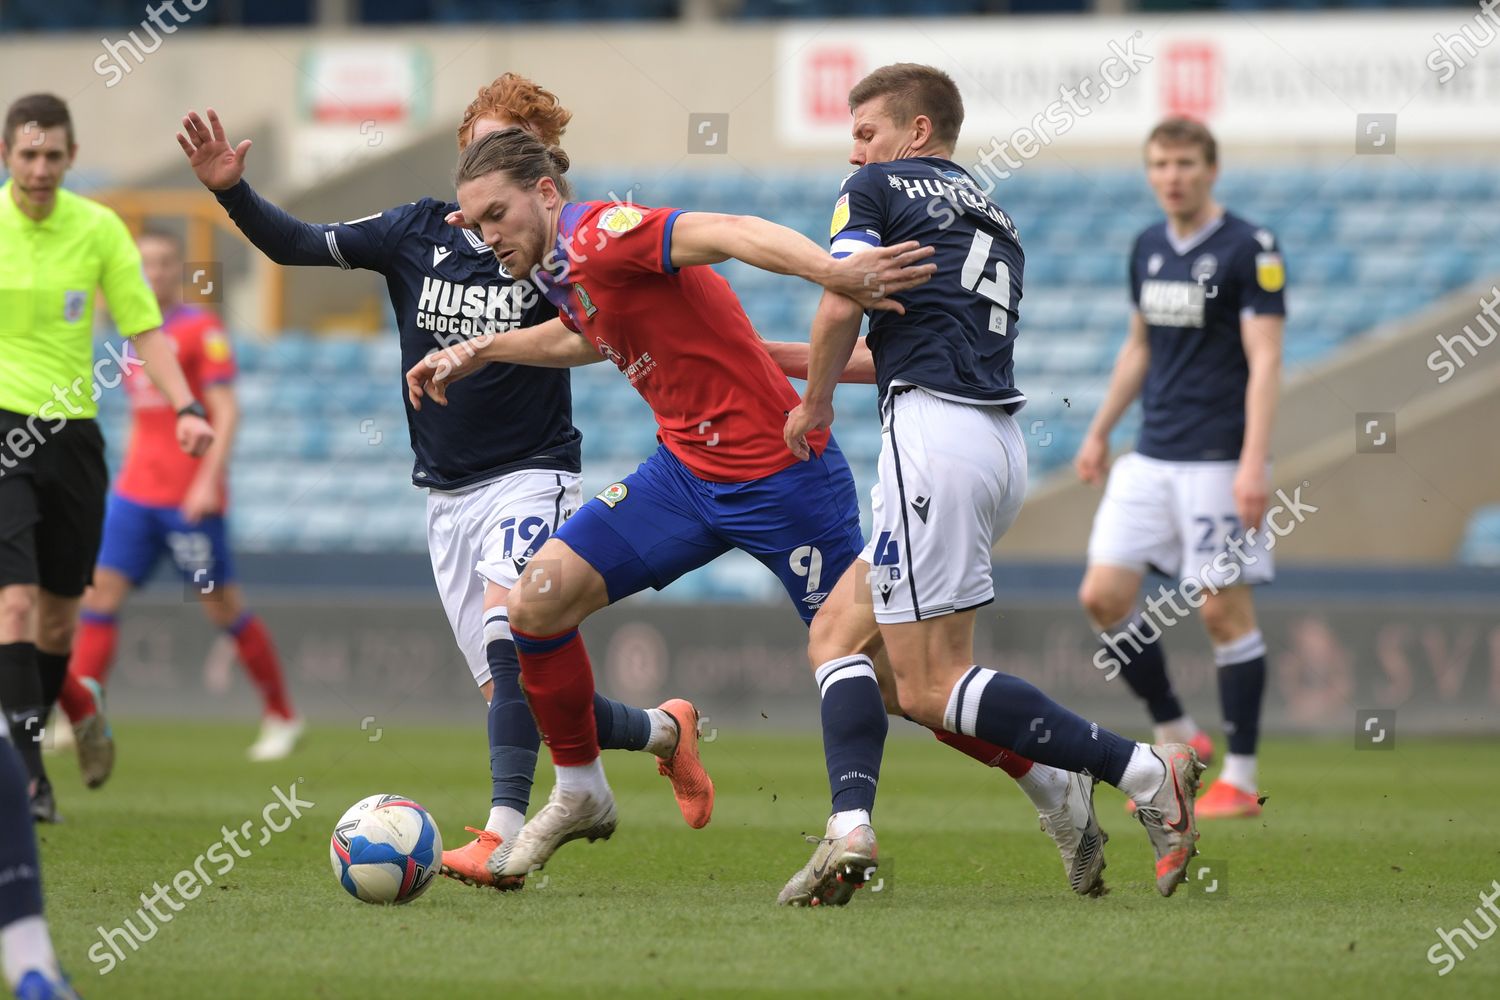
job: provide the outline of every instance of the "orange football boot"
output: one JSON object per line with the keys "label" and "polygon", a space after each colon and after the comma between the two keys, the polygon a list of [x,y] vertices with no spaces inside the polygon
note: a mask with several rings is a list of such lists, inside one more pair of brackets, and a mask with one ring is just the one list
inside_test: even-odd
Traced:
{"label": "orange football boot", "polygon": [[1247,792],[1220,779],[1215,781],[1197,802],[1195,812],[1198,819],[1245,818],[1252,818],[1260,815],[1262,811],[1258,796]]}
{"label": "orange football boot", "polygon": [[671,699],[657,707],[671,716],[678,725],[679,739],[672,756],[668,759],[658,758],[658,772],[669,779],[676,799],[684,819],[691,828],[700,829],[708,824],[712,815],[715,794],[713,784],[699,757],[698,712],[691,703],[683,699]]}
{"label": "orange football boot", "polygon": [[465,827],[466,832],[476,834],[476,839],[463,847],[443,851],[440,873],[445,876],[471,886],[494,888],[500,891],[514,891],[522,888],[525,880],[524,875],[497,880],[488,870],[486,862],[502,842],[501,836],[491,831]]}

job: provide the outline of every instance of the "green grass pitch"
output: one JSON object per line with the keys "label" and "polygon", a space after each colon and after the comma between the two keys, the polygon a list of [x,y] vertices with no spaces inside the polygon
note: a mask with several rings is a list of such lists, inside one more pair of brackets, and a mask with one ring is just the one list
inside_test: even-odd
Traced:
{"label": "green grass pitch", "polygon": [[[258,767],[242,761],[251,725],[120,723],[120,767],[104,790],[85,792],[68,755],[50,757],[65,823],[40,831],[49,916],[64,962],[85,998],[323,998],[403,995],[426,997],[967,996],[1345,996],[1500,995],[1500,940],[1484,940],[1444,978],[1427,958],[1438,931],[1474,921],[1480,895],[1500,876],[1500,748],[1495,742],[1403,740],[1392,752],[1354,751],[1352,742],[1275,740],[1263,749],[1262,786],[1269,798],[1261,820],[1203,823],[1200,853],[1224,874],[1219,891],[1155,895],[1148,842],[1115,790],[1101,786],[1096,801],[1110,840],[1107,897],[1091,901],[1069,895],[1055,851],[1012,782],[922,737],[893,738],[886,755],[877,821],[885,882],[841,910],[783,910],[773,904],[778,889],[811,851],[798,834],[822,830],[827,786],[817,737],[727,729],[703,749],[719,790],[715,819],[701,832],[687,829],[650,757],[612,752],[605,760],[620,801],[621,828],[609,843],[567,845],[524,892],[502,895],[439,878],[424,897],[403,908],[359,904],[336,884],[327,861],[330,828],[347,805],[375,791],[409,794],[433,812],[450,847],[487,814],[489,781],[482,724],[374,729],[315,727],[294,759]],[[190,901],[167,923],[107,975],[88,957],[103,928],[122,927],[157,881],[165,886],[232,828],[253,819],[294,781],[314,807]]]}

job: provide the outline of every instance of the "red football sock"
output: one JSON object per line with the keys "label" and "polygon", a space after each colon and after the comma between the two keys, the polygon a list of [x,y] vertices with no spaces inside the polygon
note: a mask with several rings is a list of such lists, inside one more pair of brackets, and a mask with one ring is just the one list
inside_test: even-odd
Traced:
{"label": "red football sock", "polygon": [[595,688],[591,664],[577,628],[551,637],[527,635],[512,627],[512,635],[520,661],[523,689],[555,765],[580,766],[590,764],[600,756],[593,702]]}
{"label": "red football sock", "polygon": [[252,613],[246,613],[229,630],[234,639],[240,659],[253,683],[262,695],[266,712],[284,719],[292,719],[294,713],[287,694],[281,666],[271,637],[260,619]]}
{"label": "red football sock", "polygon": [[998,767],[1014,779],[1019,779],[1029,772],[1034,762],[1007,749],[974,737],[938,730],[933,730],[935,737],[941,742],[990,767]]}
{"label": "red football sock", "polygon": [[84,612],[77,630],[69,666],[69,675],[77,679],[88,678],[96,679],[101,685],[105,685],[114,660],[118,630],[115,618],[110,615],[98,615]]}
{"label": "red football sock", "polygon": [[90,693],[83,685],[78,675],[76,675],[71,667],[63,682],[58,701],[70,723],[76,725],[95,714],[95,703]]}

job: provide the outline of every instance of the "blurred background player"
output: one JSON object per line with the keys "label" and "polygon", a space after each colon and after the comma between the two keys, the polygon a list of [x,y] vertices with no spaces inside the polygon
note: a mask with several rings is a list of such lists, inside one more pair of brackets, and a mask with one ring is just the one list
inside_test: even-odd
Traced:
{"label": "blurred background player", "polygon": [[[1218,170],[1216,141],[1205,125],[1175,117],[1153,129],[1146,144],[1147,179],[1167,219],[1144,230],[1136,239],[1128,268],[1135,311],[1104,397],[1074,462],[1077,474],[1090,484],[1109,478],[1093,524],[1080,601],[1131,689],[1145,703],[1155,725],[1155,740],[1189,742],[1206,762],[1214,745],[1185,712],[1168,679],[1160,625],[1135,608],[1146,569],[1155,569],[1201,593],[1200,617],[1213,645],[1228,750],[1220,776],[1198,802],[1199,818],[1259,816],[1256,753],[1266,672],[1266,647],[1257,623],[1250,586],[1271,581],[1275,572],[1264,519],[1270,490],[1270,440],[1279,393],[1285,316],[1283,263],[1274,234],[1223,209],[1212,196]],[[1137,394],[1142,400],[1143,421],[1135,449],[1109,464],[1109,434]]]}
{"label": "blurred background player", "polygon": [[247,754],[252,761],[278,760],[292,752],[304,728],[290,701],[275,644],[261,619],[247,608],[242,590],[236,581],[227,522],[227,469],[240,413],[233,385],[235,364],[230,343],[217,316],[206,307],[183,304],[184,264],[182,247],[176,235],[148,230],[136,239],[147,279],[163,317],[162,330],[171,340],[192,392],[203,401],[216,434],[213,446],[200,459],[182,454],[173,441],[173,412],[158,390],[133,370],[125,378],[133,416],[130,440],[106,510],[103,540],[91,588],[84,595],[81,622],[62,702],[74,727],[82,775],[88,787],[98,787],[108,778],[115,754],[108,724],[98,711],[116,652],[119,612],[130,593],[146,581],[163,555],[169,556],[214,626],[232,637],[240,660],[263,701],[263,727]]}
{"label": "blurred background player", "polygon": [[[914,241],[932,249],[938,276],[899,295],[906,310],[871,313],[869,340],[881,399],[882,437],[870,540],[833,597],[853,603],[855,586],[866,585],[894,675],[900,707],[922,725],[982,739],[1063,770],[1093,775],[1129,794],[1155,851],[1157,891],[1168,897],[1183,880],[1197,841],[1191,807],[1202,765],[1186,744],[1149,745],[1132,742],[1070,711],[1021,678],[975,664],[974,631],[977,610],[994,600],[992,549],[1020,511],[1027,484],[1027,449],[1013,414],[1027,401],[1012,377],[1024,259],[1015,226],[952,158],[964,115],[962,97],[949,75],[932,67],[905,63],[881,67],[859,82],[848,94],[859,168],[846,179],[836,205],[830,247],[835,258]],[[785,443],[799,459],[809,456],[809,442],[833,423],[833,391],[856,346],[863,316],[859,303],[824,292],[813,321],[807,390],[784,424]],[[877,864],[876,835],[865,814],[835,814],[808,863],[786,884],[781,901],[843,903]],[[884,731],[884,711],[872,671],[858,700],[848,699],[866,729]],[[866,759],[846,757],[846,766],[871,775],[878,773],[879,746],[869,745]]]}
{"label": "blurred background player", "polygon": [[25,1000],[65,1000],[76,995],[62,977],[43,910],[38,852],[28,801],[26,770],[4,727],[0,727],[0,969],[10,990]]}
{"label": "blurred background player", "polygon": [[[520,687],[520,670],[504,604],[529,559],[580,505],[580,435],[574,426],[568,372],[496,364],[454,394],[452,407],[405,408],[414,460],[411,483],[427,490],[428,549],[434,577],[453,635],[487,703],[493,802],[486,822],[468,845],[444,851],[443,874],[476,885],[518,889],[521,879],[495,883],[484,865],[490,854],[523,826],[541,738]],[[366,268],[384,274],[399,329],[403,371],[431,351],[479,334],[539,322],[555,312],[526,282],[517,282],[477,235],[445,222],[458,205],[429,197],[344,224],[305,224],[259,196],[243,178],[250,139],[231,147],[217,113],[208,108],[206,121],[194,112],[185,117],[178,141],[196,174],[253,244],[277,264]],[[602,746],[654,753],[689,825],[699,829],[712,817],[713,787],[697,756],[697,710],[680,698],[646,711],[598,696],[595,712]],[[475,137],[518,124],[555,143],[572,117],[555,96],[528,79],[507,72],[478,91],[457,129],[460,150]],[[484,306],[464,313],[458,304],[475,296]],[[506,420],[496,420],[496,400],[504,400]]]}
{"label": "blurred background player", "polygon": [[195,457],[206,452],[215,437],[177,362],[171,341],[160,332],[161,312],[142,277],[140,255],[117,214],[61,187],[78,151],[67,105],[52,94],[35,94],[18,99],[6,110],[0,154],[11,176],[0,189],[0,295],[6,303],[36,303],[29,315],[8,305],[0,345],[0,493],[0,700],[6,707],[11,734],[30,774],[33,814],[41,821],[56,821],[56,803],[40,757],[44,723],[64,686],[81,597],[92,576],[104,518],[107,477],[103,439],[94,419],[101,386],[95,382],[92,329],[95,288],[102,288],[119,332],[134,343],[134,354],[166,401],[176,446]]}

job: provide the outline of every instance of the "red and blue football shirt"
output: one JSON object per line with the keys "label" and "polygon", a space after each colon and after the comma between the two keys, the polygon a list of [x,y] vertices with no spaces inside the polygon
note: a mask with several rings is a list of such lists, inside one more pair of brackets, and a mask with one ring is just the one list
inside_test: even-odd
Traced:
{"label": "red and blue football shirt", "polygon": [[[133,415],[132,432],[122,470],[115,485],[115,493],[143,506],[174,507],[185,500],[201,461],[182,452],[176,440],[177,413],[170,403],[152,384],[141,366],[132,366],[124,379]],[[165,313],[162,329],[174,345],[176,355],[194,397],[201,400],[205,387],[232,382],[236,370],[230,343],[217,317],[211,312],[194,306],[178,306]]]}
{"label": "red and blue football shirt", "polygon": [[[656,415],[660,441],[699,478],[714,482],[746,482],[772,475],[796,463],[781,435],[787,413],[801,402],[797,393],[767,352],[728,282],[708,266],[673,267],[670,252],[672,228],[683,211],[595,201],[565,204],[560,221],[557,260],[562,273],[541,276],[548,295],[568,327],[588,339],[603,356],[620,368]],[[827,430],[807,435],[811,450],[820,455],[828,442]]]}

